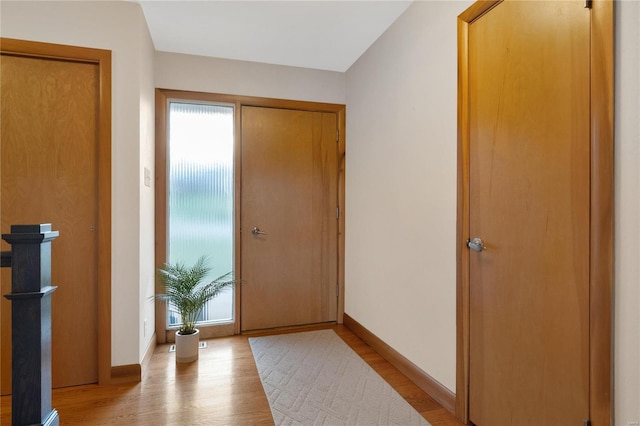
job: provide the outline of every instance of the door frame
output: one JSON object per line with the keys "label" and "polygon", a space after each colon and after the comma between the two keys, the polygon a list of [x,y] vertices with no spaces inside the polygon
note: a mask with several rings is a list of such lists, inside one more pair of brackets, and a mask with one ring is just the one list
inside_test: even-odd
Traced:
{"label": "door frame", "polygon": [[[241,110],[243,106],[249,106],[333,113],[337,114],[338,132],[338,205],[339,211],[337,260],[338,278],[337,322],[342,324],[344,315],[344,241],[345,211],[345,122],[346,106],[341,104],[324,103],[201,92],[156,88],[155,108],[156,112],[156,151],[155,155],[156,173],[156,185],[155,200],[156,222],[155,265],[158,269],[166,262],[167,244],[167,166],[167,145],[168,139],[167,101],[172,100],[197,101],[233,105],[235,109],[234,162],[235,166],[234,175],[234,271],[240,271],[241,250],[239,226],[240,222],[241,166]],[[158,344],[174,340],[173,331],[166,330],[166,311],[161,302],[156,301],[155,327]],[[221,328],[217,331],[205,331],[204,336],[213,336],[233,334],[240,334],[240,305],[242,285],[236,287],[235,308],[236,316],[232,327]]]}
{"label": "door frame", "polygon": [[0,53],[18,56],[95,64],[98,68],[99,89],[98,94],[97,144],[98,156],[97,166],[98,194],[98,210],[97,229],[98,233],[97,254],[97,286],[98,332],[98,381],[99,385],[110,384],[112,377],[111,354],[111,51],[107,50],[5,38],[0,38]]}
{"label": "door frame", "polygon": [[[589,394],[590,420],[594,426],[613,424],[613,363],[612,359],[613,343],[613,273],[614,141],[614,2],[610,0],[593,0],[591,16],[591,135],[590,139],[591,151],[590,223],[589,310]],[[470,324],[469,251],[465,244],[469,235],[469,141],[469,80],[468,45],[469,25],[504,0],[491,0],[476,2],[460,15],[457,22],[458,44],[458,128],[457,141],[458,147],[457,170],[456,313],[456,416],[465,423],[469,423],[469,361],[470,345],[469,332]]]}

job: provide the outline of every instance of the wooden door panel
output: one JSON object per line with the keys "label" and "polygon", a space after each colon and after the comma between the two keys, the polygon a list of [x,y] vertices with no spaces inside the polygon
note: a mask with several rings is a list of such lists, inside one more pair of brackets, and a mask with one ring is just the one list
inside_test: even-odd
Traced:
{"label": "wooden door panel", "polygon": [[470,359],[469,412],[471,421],[478,425],[552,425],[579,424],[589,416],[589,211],[590,207],[589,12],[580,2],[536,2],[504,1],[469,26],[470,176],[470,237],[482,237],[488,249],[482,253],[470,252]]}
{"label": "wooden door panel", "polygon": [[[52,379],[54,387],[59,387],[97,382],[97,143],[98,66],[94,64],[7,55],[2,57],[1,201],[2,233],[8,233],[11,224],[50,223],[61,235],[52,244],[52,284],[59,287],[52,297]],[[11,393],[10,303],[2,298],[2,394]],[[10,292],[10,270],[2,269],[2,295]],[[2,250],[10,250],[9,246],[2,241]]]}
{"label": "wooden door panel", "polygon": [[[336,320],[337,246],[337,221],[335,215],[337,203],[337,167],[336,114],[244,106],[242,111],[241,268],[242,285],[241,308],[241,328],[247,330],[331,321]],[[267,234],[255,236],[250,232],[255,226]]]}

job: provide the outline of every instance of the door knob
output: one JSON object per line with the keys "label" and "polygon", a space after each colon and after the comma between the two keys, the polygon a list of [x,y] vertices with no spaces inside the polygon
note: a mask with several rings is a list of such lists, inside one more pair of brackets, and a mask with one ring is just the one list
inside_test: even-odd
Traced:
{"label": "door knob", "polygon": [[486,250],[486,248],[481,238],[476,237],[472,240],[467,240],[467,247],[477,252],[482,252],[482,251]]}
{"label": "door knob", "polygon": [[260,230],[259,228],[255,227],[251,231],[254,236],[262,235],[266,235],[267,233]]}

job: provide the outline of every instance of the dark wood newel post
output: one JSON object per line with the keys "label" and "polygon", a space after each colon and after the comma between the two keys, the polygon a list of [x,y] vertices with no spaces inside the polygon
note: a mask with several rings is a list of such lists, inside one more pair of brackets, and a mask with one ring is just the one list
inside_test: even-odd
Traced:
{"label": "dark wood newel post", "polygon": [[[58,231],[52,231],[50,223],[38,225],[12,225],[10,234],[3,234],[2,238],[12,246],[10,257],[10,265],[12,269],[12,293],[4,296],[12,302],[12,426],[37,425],[59,425],[59,419],[57,411],[51,407],[51,296],[56,287],[51,286],[51,242],[59,235]],[[8,256],[3,252],[3,267]]]}

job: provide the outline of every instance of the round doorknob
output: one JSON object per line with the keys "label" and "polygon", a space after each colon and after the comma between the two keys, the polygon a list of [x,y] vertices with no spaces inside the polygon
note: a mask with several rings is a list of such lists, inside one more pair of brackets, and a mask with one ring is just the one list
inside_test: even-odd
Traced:
{"label": "round doorknob", "polygon": [[474,240],[467,240],[467,247],[477,252],[481,252],[485,250],[486,250],[486,248],[483,242],[480,237],[476,237],[472,239]]}

